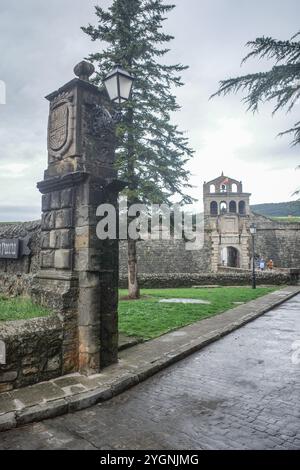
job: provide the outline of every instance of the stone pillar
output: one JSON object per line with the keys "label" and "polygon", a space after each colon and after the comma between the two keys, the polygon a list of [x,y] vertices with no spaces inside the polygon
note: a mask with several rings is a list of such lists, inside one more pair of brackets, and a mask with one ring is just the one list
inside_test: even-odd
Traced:
{"label": "stone pillar", "polygon": [[63,353],[64,374],[78,370],[88,374],[98,372],[102,367],[117,361],[118,341],[117,307],[118,303],[118,241],[100,241],[96,235],[96,209],[102,203],[110,203],[116,206],[118,193],[122,186],[117,180],[117,175],[114,168],[115,152],[115,136],[114,127],[103,92],[89,82],[89,77],[94,71],[93,65],[82,61],[74,70],[77,77],[47,97],[50,103],[50,109],[48,131],[48,165],[43,181],[37,184],[42,195],[42,213],[41,269],[36,278],[33,290],[33,296],[36,300],[58,312],[64,324]]}
{"label": "stone pillar", "polygon": [[241,268],[245,269],[246,270],[251,269],[252,249],[251,242],[252,242],[250,233],[248,228],[246,227],[249,225],[248,221],[248,217],[247,220],[244,220],[243,225],[242,232],[240,237],[241,257]]}

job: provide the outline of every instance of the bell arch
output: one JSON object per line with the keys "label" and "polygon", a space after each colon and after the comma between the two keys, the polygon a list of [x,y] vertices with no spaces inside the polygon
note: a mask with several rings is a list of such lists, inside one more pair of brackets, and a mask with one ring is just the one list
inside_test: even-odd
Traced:
{"label": "bell arch", "polygon": [[218,205],[216,201],[212,201],[210,204],[210,214],[213,215],[218,215]]}
{"label": "bell arch", "polygon": [[227,211],[227,202],[225,201],[221,201],[220,204],[220,212],[221,214],[225,214]]}
{"label": "bell arch", "polygon": [[245,215],[246,213],[246,205],[245,200],[244,202],[243,200],[239,202],[239,214],[241,215]]}
{"label": "bell arch", "polygon": [[232,213],[236,213],[237,211],[237,205],[235,201],[230,201],[229,208],[229,212]]}

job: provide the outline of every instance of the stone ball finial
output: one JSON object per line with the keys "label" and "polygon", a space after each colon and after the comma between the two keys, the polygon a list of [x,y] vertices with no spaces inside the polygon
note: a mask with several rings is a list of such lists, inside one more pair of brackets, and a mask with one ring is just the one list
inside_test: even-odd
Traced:
{"label": "stone ball finial", "polygon": [[80,79],[85,81],[89,81],[89,77],[95,72],[95,70],[94,66],[90,63],[84,60],[75,66],[74,71],[75,75]]}

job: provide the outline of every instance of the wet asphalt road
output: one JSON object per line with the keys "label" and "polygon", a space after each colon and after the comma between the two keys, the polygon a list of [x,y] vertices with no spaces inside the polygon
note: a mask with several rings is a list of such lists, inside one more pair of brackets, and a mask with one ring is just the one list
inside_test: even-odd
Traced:
{"label": "wet asphalt road", "polygon": [[105,450],[144,449],[300,449],[300,294],[280,307],[162,372],[150,379],[106,403],[100,404],[89,409],[0,434],[0,449],[101,449]]}

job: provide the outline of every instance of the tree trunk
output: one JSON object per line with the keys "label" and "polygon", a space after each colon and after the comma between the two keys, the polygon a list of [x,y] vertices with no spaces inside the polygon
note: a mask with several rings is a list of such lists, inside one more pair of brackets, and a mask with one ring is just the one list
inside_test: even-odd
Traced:
{"label": "tree trunk", "polygon": [[[130,299],[136,299],[140,298],[140,292],[138,283],[137,272],[138,274],[137,265],[137,259],[136,240],[131,240],[129,237],[128,242],[128,294]],[[135,183],[135,171],[134,167],[135,163],[134,152],[134,141],[133,132],[128,131],[128,148],[127,171],[127,175],[129,183],[128,187],[131,192],[133,192],[136,190]],[[132,131],[134,124],[134,113],[132,108],[129,108],[127,115],[127,124]],[[128,200],[128,207],[135,202],[139,202],[132,200]]]}
{"label": "tree trunk", "polygon": [[128,239],[128,290],[129,298],[132,299],[136,299],[140,298],[140,292],[138,284],[137,273],[137,259],[136,244],[136,240],[134,240]]}

